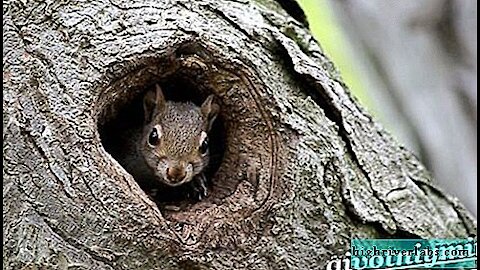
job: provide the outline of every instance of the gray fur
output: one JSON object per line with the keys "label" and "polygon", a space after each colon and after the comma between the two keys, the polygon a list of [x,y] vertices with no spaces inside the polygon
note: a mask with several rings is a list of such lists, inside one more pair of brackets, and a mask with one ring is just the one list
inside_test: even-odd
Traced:
{"label": "gray fur", "polygon": [[[213,100],[213,96],[209,96],[200,108],[191,102],[181,102],[165,101],[161,88],[157,84],[155,91],[146,93],[144,100],[144,112],[147,117],[142,131],[136,133],[141,135],[133,138],[136,142],[136,149],[131,151],[132,154],[128,160],[131,172],[146,179],[152,179],[173,186],[182,185],[193,181],[195,196],[201,199],[207,195],[206,180],[203,172],[209,162],[209,152],[201,153],[200,148],[202,141],[202,132],[208,133],[220,107]],[[159,142],[155,145],[151,145],[148,140],[151,132],[155,127],[159,132]],[[168,172],[176,171],[175,175]]]}

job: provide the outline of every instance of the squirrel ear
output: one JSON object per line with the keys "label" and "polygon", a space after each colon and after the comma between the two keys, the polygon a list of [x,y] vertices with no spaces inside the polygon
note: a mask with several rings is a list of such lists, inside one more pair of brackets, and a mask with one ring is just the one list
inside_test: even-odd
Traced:
{"label": "squirrel ear", "polygon": [[206,120],[207,128],[208,131],[212,127],[213,123],[219,112],[220,108],[218,104],[214,102],[214,95],[209,95],[202,105],[201,107],[201,111]]}
{"label": "squirrel ear", "polygon": [[144,109],[145,122],[148,123],[152,121],[154,116],[163,111],[165,107],[166,102],[161,88],[157,83],[154,91],[151,91],[147,92],[145,96],[143,101]]}

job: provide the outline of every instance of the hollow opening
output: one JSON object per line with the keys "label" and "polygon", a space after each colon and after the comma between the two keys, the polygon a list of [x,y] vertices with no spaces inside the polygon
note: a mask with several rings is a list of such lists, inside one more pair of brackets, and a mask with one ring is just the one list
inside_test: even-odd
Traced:
{"label": "hollow opening", "polygon": [[[230,240],[217,238],[218,235],[227,235],[245,225],[250,226],[251,222],[271,206],[269,202],[281,197],[287,189],[279,177],[283,171],[283,161],[291,148],[282,146],[290,142],[290,137],[280,137],[274,131],[277,127],[268,109],[271,104],[265,91],[262,81],[254,71],[249,69],[240,61],[234,61],[229,57],[222,57],[221,53],[213,48],[192,41],[171,46],[168,50],[130,59],[122,59],[110,65],[106,75],[109,82],[97,98],[92,113],[96,116],[99,138],[103,147],[135,180],[157,205],[171,232],[181,241],[190,246],[203,242],[220,242]],[[142,128],[144,121],[143,98],[147,92],[154,89],[157,82],[161,87],[166,100],[181,102],[189,101],[200,106],[210,94],[214,94],[220,106],[220,112],[209,133],[211,159],[205,172],[208,182],[209,195],[200,201],[186,196],[190,187],[186,186],[172,187],[162,184],[158,181],[150,181],[125,166],[129,153],[124,142],[130,139],[128,131]],[[109,166],[108,171],[112,171],[112,181],[123,177],[116,172],[119,166]],[[125,192],[131,192],[128,186],[120,179],[119,184]],[[252,216],[248,224],[242,221],[248,216]]]}
{"label": "hollow opening", "polygon": [[[143,99],[146,93],[154,89],[155,84],[159,84],[167,101],[186,102],[191,102],[200,107],[211,91],[197,86],[200,85],[188,71],[180,70],[164,76],[149,73],[145,76],[144,80],[128,86],[128,82],[117,88],[124,88],[128,90],[112,89],[116,94],[122,96],[109,107],[106,114],[99,122],[99,132],[101,141],[106,151],[112,155],[132,176],[149,197],[162,209],[172,206],[182,208],[197,203],[198,199],[191,196],[192,186],[189,182],[176,187],[171,187],[134,170],[129,170],[129,162],[136,158],[144,158],[136,156],[133,147],[142,137],[137,134],[143,130],[144,122],[144,116]],[[220,100],[217,98],[216,102],[220,104],[220,111],[208,134],[210,161],[203,171],[207,179],[208,196],[201,201],[215,199],[215,195],[212,191],[214,183],[215,174],[222,163],[225,150],[226,133]]]}

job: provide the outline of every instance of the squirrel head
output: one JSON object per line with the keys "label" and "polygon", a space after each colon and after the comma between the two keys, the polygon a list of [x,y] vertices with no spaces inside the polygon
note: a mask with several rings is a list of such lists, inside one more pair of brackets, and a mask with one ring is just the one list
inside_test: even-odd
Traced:
{"label": "squirrel head", "polygon": [[140,151],[147,164],[152,170],[157,178],[162,182],[171,186],[177,186],[191,181],[194,176],[201,173],[209,163],[209,155],[208,134],[219,111],[219,105],[215,103],[213,95],[208,96],[200,107],[190,102],[178,102],[166,101],[159,85],[157,84],[154,91],[147,92],[143,100],[145,121],[142,139],[139,145]]}

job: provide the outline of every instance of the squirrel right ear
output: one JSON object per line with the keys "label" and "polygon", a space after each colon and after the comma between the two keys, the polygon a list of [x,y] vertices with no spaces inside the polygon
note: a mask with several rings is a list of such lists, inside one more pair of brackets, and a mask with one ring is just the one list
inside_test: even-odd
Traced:
{"label": "squirrel right ear", "polygon": [[143,102],[144,108],[144,112],[145,122],[148,123],[152,121],[155,115],[156,115],[164,110],[166,102],[161,88],[158,84],[155,85],[155,89],[154,91],[150,91],[145,94]]}

